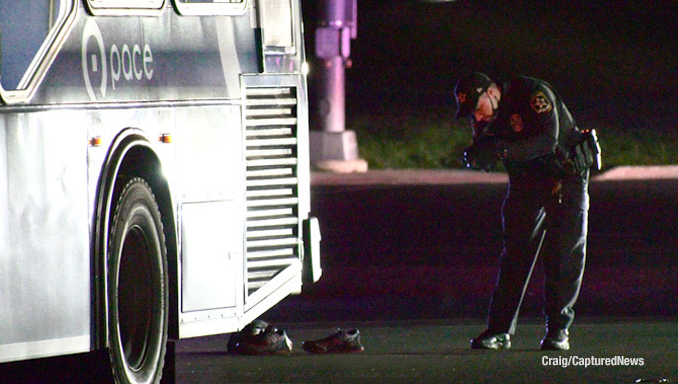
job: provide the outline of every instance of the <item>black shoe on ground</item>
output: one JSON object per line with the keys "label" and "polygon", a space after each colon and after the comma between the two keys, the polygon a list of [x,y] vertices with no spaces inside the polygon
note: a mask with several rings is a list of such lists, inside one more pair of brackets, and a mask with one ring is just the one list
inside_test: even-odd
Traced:
{"label": "black shoe on ground", "polygon": [[364,351],[364,348],[360,340],[360,334],[357,329],[343,330],[341,329],[328,337],[322,339],[310,341],[305,341],[302,345],[303,349],[310,353],[322,354],[345,353],[359,353]]}
{"label": "black shoe on ground", "polygon": [[495,350],[504,349],[509,349],[511,346],[510,335],[507,333],[494,333],[488,330],[487,330],[471,341],[471,349],[491,349]]}
{"label": "black shoe on ground", "polygon": [[228,345],[228,351],[233,354],[248,355],[261,355],[288,354],[292,352],[293,344],[284,330],[279,329],[261,320],[257,320],[249,324],[241,331],[232,335],[229,340]]}
{"label": "black shoe on ground", "polygon": [[541,350],[570,350],[569,333],[567,329],[560,329],[554,332],[549,331],[541,342]]}

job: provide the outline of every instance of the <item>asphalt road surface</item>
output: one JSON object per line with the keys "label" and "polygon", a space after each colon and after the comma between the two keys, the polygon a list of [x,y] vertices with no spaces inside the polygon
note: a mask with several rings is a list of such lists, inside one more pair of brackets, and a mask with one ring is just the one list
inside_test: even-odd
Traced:
{"label": "asphalt road surface", "polygon": [[[362,320],[480,318],[485,316],[487,300],[494,286],[501,247],[501,204],[506,191],[506,175],[448,172],[379,173],[372,175],[320,175],[314,182],[312,211],[319,217],[323,236],[321,244],[324,275],[317,284],[307,287],[301,296],[291,297],[272,312],[284,319],[300,315],[293,320],[337,321],[347,317]],[[678,316],[678,267],[675,262],[678,258],[678,166],[656,170],[641,167],[633,172],[624,169],[596,176],[590,186],[591,201],[587,266],[577,312],[584,316]],[[528,316],[541,316],[542,272],[537,266],[520,313]]]}
{"label": "asphalt road surface", "polygon": [[[572,350],[564,352],[542,352],[537,348],[543,333],[541,322],[531,319],[522,321],[510,350],[500,351],[470,350],[469,339],[483,327],[479,320],[450,319],[431,322],[390,322],[352,323],[360,328],[365,352],[351,355],[310,355],[299,348],[302,341],[324,337],[334,331],[333,325],[314,323],[279,324],[292,338],[294,346],[292,355],[264,356],[233,356],[226,352],[227,334],[179,341],[176,352],[174,381],[178,383],[313,383],[321,384],[370,383],[398,384],[403,383],[613,383],[678,383],[677,321],[633,318],[627,319],[583,318],[572,327]],[[6,366],[0,370],[2,383],[108,383],[111,379],[106,369],[104,352],[70,357],[62,357]]]}
{"label": "asphalt road surface", "polygon": [[[532,321],[524,322],[516,336],[514,346],[508,351],[488,351],[470,350],[468,340],[470,335],[478,331],[480,325],[474,322],[456,320],[430,323],[394,323],[359,324],[366,351],[362,354],[342,355],[309,355],[297,346],[291,356],[231,356],[224,353],[225,337],[211,337],[184,343],[178,354],[178,382],[187,383],[455,383],[463,382],[512,383],[633,383],[639,380],[654,382],[678,380],[675,322],[626,320],[620,321],[586,319],[573,327],[573,348],[567,352],[541,352],[538,347],[542,334],[542,326]],[[316,325],[298,324],[289,326],[286,330],[296,345],[306,340],[324,336],[333,329]]]}
{"label": "asphalt road surface", "polygon": [[[655,175],[652,169],[618,170],[611,175],[599,175],[592,181],[588,262],[572,335],[572,351],[543,353],[537,349],[543,333],[541,271],[537,267],[525,298],[513,348],[508,351],[472,351],[468,340],[484,330],[484,317],[496,274],[501,241],[500,205],[506,190],[505,175],[445,171],[375,172],[359,175],[314,174],[312,210],[321,221],[323,276],[318,283],[304,287],[303,294],[287,298],[261,318],[286,330],[295,344],[292,356],[231,356],[226,353],[227,335],[185,340],[176,343],[175,378],[179,383],[426,383],[473,382],[678,382],[678,301],[678,268],[674,263],[678,256],[678,168],[663,168]],[[0,382],[108,382],[104,352],[6,365],[0,369]],[[359,327],[366,350],[363,354],[323,356],[305,354],[300,342],[325,337],[339,327]]]}

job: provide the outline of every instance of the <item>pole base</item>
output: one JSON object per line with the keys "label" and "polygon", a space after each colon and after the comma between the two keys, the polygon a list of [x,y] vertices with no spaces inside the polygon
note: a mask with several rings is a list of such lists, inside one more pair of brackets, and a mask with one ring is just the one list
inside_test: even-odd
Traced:
{"label": "pole base", "polygon": [[357,141],[355,132],[351,130],[346,130],[340,132],[310,131],[310,161],[313,167],[319,170],[341,173],[366,172],[368,167],[365,160],[359,158]]}
{"label": "pole base", "polygon": [[313,164],[313,168],[319,171],[322,171],[336,173],[363,173],[367,172],[368,168],[368,164],[366,160],[362,159],[358,159],[354,160],[326,160],[317,162]]}

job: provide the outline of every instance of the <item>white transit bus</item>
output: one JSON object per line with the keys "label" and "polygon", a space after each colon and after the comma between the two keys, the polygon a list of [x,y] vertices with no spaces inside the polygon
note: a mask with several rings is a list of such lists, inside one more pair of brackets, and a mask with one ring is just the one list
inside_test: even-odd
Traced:
{"label": "white transit bus", "polygon": [[310,214],[310,187],[307,90],[300,0],[0,0],[0,363],[108,349],[115,379],[121,382],[154,382],[161,376],[168,340],[238,331],[288,295],[301,292],[302,282],[314,282],[320,277],[318,222]]}

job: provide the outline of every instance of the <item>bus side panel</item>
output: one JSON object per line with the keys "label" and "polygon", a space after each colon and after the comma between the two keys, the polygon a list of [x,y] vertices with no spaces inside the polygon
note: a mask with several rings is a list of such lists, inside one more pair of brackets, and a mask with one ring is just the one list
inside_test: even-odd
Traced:
{"label": "bus side panel", "polygon": [[229,310],[220,310],[219,318],[231,317],[242,310],[242,279],[244,248],[243,238],[244,226],[244,175],[240,105],[224,105],[208,106],[204,105],[197,107],[177,107],[176,112],[176,123],[178,199],[181,203],[182,297],[182,322],[200,318],[195,312],[215,309],[232,308]]}
{"label": "bus side panel", "polygon": [[0,113],[0,177],[3,188],[0,192],[0,315],[0,362],[87,351],[90,347],[90,278],[89,231],[87,205],[86,131],[77,128],[78,115],[68,111],[52,111],[48,112]]}

